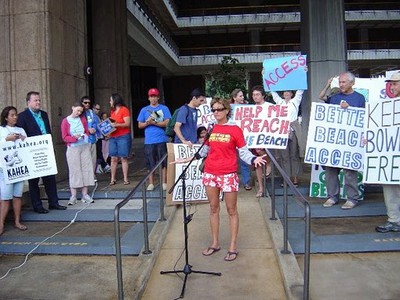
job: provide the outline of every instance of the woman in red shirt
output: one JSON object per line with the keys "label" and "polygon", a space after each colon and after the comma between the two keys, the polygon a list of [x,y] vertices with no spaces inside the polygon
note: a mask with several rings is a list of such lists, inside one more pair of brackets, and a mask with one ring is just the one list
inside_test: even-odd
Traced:
{"label": "woman in red shirt", "polygon": [[[231,109],[228,100],[220,99],[213,99],[210,105],[216,121],[217,122],[204,146],[196,156],[197,160],[206,156],[203,179],[210,205],[210,220],[212,240],[211,246],[202,251],[202,255],[209,256],[220,250],[219,232],[220,192],[224,192],[224,198],[229,217],[231,238],[229,249],[224,259],[227,261],[231,261],[235,260],[238,254],[237,247],[237,238],[239,226],[239,218],[237,208],[237,195],[239,187],[239,181],[237,173],[237,155],[248,164],[254,164],[256,167],[266,163],[264,159],[266,155],[260,156],[255,156],[247,149],[242,130],[236,125],[228,124],[228,120]],[[189,162],[193,158],[187,158],[183,160],[174,162],[175,163]]]}
{"label": "woman in red shirt", "polygon": [[116,172],[118,161],[121,158],[121,162],[124,180],[124,185],[128,185],[130,183],[128,179],[128,158],[130,154],[132,141],[131,138],[131,129],[130,131],[131,119],[129,110],[126,106],[122,98],[119,94],[115,93],[110,97],[110,104],[111,108],[110,119],[115,130],[110,134],[109,145],[109,154],[111,158],[111,178],[110,185],[116,185]]}

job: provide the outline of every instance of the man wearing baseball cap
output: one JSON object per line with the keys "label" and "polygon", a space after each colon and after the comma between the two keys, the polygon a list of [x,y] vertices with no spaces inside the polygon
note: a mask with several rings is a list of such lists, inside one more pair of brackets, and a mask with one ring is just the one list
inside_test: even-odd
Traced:
{"label": "man wearing baseball cap", "polygon": [[[387,211],[388,219],[386,223],[375,228],[377,232],[385,233],[391,231],[396,232],[400,232],[400,185],[383,184],[384,199]],[[384,80],[390,83],[390,87],[393,97],[400,97],[400,72],[396,72],[391,75],[390,79]]]}
{"label": "man wearing baseball cap", "polygon": [[[165,129],[171,116],[169,109],[165,105],[159,104],[160,95],[159,90],[155,88],[151,88],[148,92],[148,99],[150,103],[147,107],[142,108],[137,119],[139,129],[144,129],[145,138],[144,143],[144,147],[147,169],[150,171],[156,164],[167,152],[166,142],[169,140],[165,134]],[[166,181],[167,177],[166,167],[167,163],[165,159],[162,165],[162,176],[163,180],[162,187],[165,191],[167,187]],[[149,178],[149,184],[146,189],[151,192],[154,188],[154,179],[152,174]]]}

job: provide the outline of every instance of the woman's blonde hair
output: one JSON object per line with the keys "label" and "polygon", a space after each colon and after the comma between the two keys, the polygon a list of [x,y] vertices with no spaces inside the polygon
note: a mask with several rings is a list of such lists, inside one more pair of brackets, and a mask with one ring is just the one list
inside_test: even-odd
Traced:
{"label": "woman's blonde hair", "polygon": [[211,109],[215,103],[218,103],[223,105],[223,107],[229,111],[227,117],[229,118],[231,114],[231,109],[230,100],[225,99],[217,97],[214,97],[211,102],[210,105]]}

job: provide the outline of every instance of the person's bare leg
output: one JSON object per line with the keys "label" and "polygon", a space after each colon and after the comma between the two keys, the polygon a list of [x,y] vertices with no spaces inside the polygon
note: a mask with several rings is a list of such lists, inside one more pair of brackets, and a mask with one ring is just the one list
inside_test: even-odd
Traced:
{"label": "person's bare leg", "polygon": [[15,227],[22,230],[26,230],[27,228],[25,225],[20,222],[20,218],[22,205],[22,201],[21,198],[17,197],[14,197],[13,200],[13,207],[15,222]]}
{"label": "person's bare leg", "polygon": [[237,239],[239,228],[239,216],[237,208],[237,192],[225,192],[224,197],[229,218],[229,222],[230,228],[231,238],[229,250],[230,252],[234,252],[237,251]]}
{"label": "person's bare leg", "polygon": [[11,201],[1,200],[0,201],[0,235],[3,234],[4,230],[4,228],[5,220],[9,210],[9,202]]}
{"label": "person's bare leg", "polygon": [[264,194],[263,176],[263,169],[262,167],[258,167],[257,169],[256,167],[256,173],[258,184],[258,189],[257,196],[260,196]]}
{"label": "person's bare leg", "polygon": [[[220,248],[219,233],[219,221],[220,203],[219,196],[220,190],[216,187],[211,187],[207,186],[206,189],[207,196],[209,200],[210,206],[210,226],[212,239],[212,243],[210,247],[211,248],[218,249]],[[208,248],[203,250],[203,255],[209,255],[211,251],[215,251]]]}
{"label": "person's bare leg", "polygon": [[116,171],[118,163],[118,157],[111,157],[111,182],[117,181],[116,180]]}
{"label": "person's bare leg", "polygon": [[125,156],[125,158],[121,158],[122,171],[123,171],[124,182],[129,182],[128,175],[128,160]]}

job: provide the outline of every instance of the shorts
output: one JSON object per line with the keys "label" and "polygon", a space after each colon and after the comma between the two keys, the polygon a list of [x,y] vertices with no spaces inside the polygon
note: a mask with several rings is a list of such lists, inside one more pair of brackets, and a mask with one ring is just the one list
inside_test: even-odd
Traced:
{"label": "shorts", "polygon": [[237,192],[239,189],[239,178],[237,174],[238,173],[233,173],[221,175],[216,175],[205,172],[203,174],[203,184],[204,186],[215,187],[219,188],[222,192]]}
{"label": "shorts", "polygon": [[126,158],[130,156],[131,146],[132,140],[131,142],[131,137],[130,133],[124,135],[116,137],[111,137],[109,140],[109,156],[114,157],[119,157]]}
{"label": "shorts", "polygon": [[24,180],[16,183],[10,184],[6,184],[5,182],[3,173],[1,167],[0,170],[0,200],[12,200],[14,196],[18,198],[22,197],[24,184]]}
{"label": "shorts", "polygon": [[[167,152],[167,150],[166,143],[162,142],[164,143],[146,144],[144,146],[144,151],[146,162],[147,169],[149,170],[153,169],[153,168],[157,163]],[[162,161],[162,166],[164,169],[167,165],[167,160]]]}

